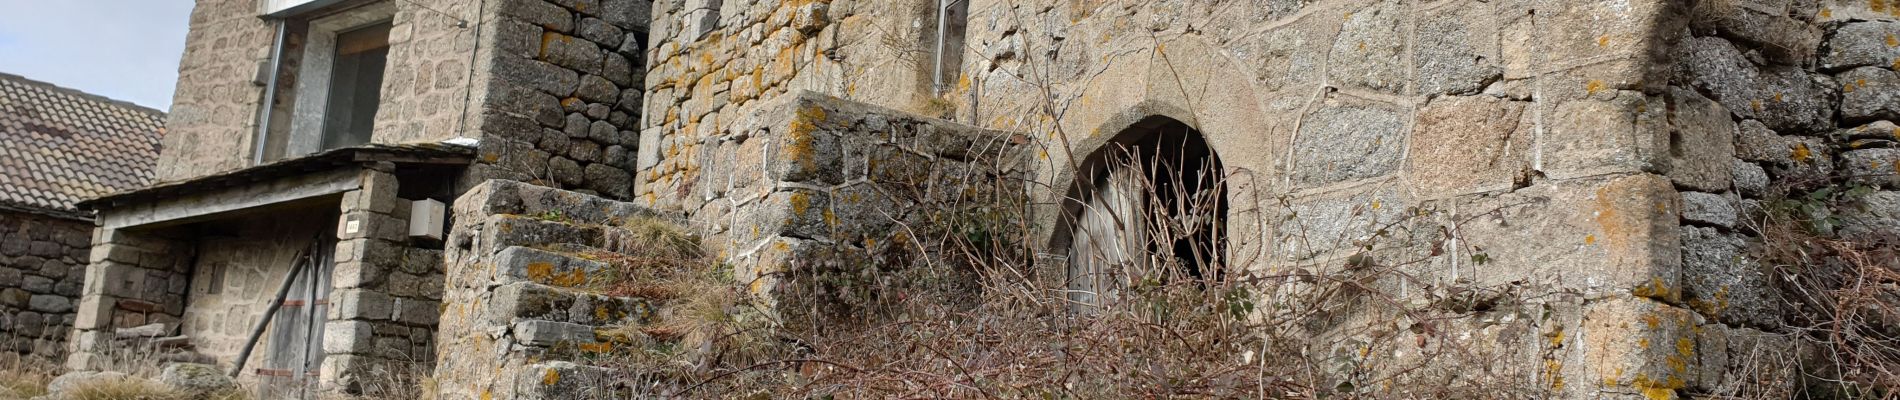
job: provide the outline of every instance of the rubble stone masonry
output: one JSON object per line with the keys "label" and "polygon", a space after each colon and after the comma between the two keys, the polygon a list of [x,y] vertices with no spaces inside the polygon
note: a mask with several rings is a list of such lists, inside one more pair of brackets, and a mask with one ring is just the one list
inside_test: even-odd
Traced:
{"label": "rubble stone masonry", "polygon": [[0,351],[39,355],[50,358],[63,354],[64,344],[75,320],[74,312],[83,282],[91,224],[85,221],[13,212],[0,212]]}

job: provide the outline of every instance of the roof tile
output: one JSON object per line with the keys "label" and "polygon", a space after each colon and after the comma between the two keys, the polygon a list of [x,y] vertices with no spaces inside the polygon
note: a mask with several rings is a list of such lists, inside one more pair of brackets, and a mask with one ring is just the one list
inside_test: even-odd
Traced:
{"label": "roof tile", "polygon": [[5,144],[0,152],[0,207],[64,215],[76,215],[82,213],[73,205],[78,201],[143,186],[151,180],[160,145],[164,113],[151,109],[0,72],[0,111],[0,142]]}

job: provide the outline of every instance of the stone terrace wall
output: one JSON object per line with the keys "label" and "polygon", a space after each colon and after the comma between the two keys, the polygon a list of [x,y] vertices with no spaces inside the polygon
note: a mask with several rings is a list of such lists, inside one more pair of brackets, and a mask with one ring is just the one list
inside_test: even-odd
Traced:
{"label": "stone terrace wall", "polygon": [[[824,317],[853,316],[851,301],[823,296],[840,292],[815,286],[849,280],[867,267],[895,275],[923,257],[942,262],[950,259],[938,254],[910,254],[925,240],[954,221],[986,218],[997,227],[1008,226],[1026,211],[1023,193],[1028,165],[1026,137],[970,127],[808,92],[795,92],[764,103],[701,147],[698,163],[704,172],[681,187],[692,189],[690,222],[706,235],[707,248],[735,267],[735,278],[771,302],[798,301],[776,307],[781,319],[797,330],[824,326]],[[1021,240],[1020,234],[995,233],[1000,240]]]}
{"label": "stone terrace wall", "polygon": [[477,177],[517,180],[622,199],[631,197],[637,123],[641,120],[647,18],[650,6],[649,0],[500,0],[489,2],[491,10],[484,12],[484,40],[476,55],[479,62],[475,75],[477,109],[471,127],[483,138]]}
{"label": "stone terrace wall", "polygon": [[652,117],[641,124],[641,151],[638,158],[639,199],[649,205],[678,208],[681,201],[697,202],[692,183],[709,173],[701,164],[707,148],[718,144],[727,129],[776,97],[803,90],[934,117],[948,110],[930,92],[931,53],[935,31],[933,1],[834,0],[830,1],[671,0],[654,3],[645,114]]}
{"label": "stone terrace wall", "polygon": [[61,355],[75,319],[74,311],[82,287],[92,225],[86,221],[57,218],[14,212],[0,212],[0,352],[13,352],[36,355],[53,359]]}
{"label": "stone terrace wall", "polygon": [[625,398],[628,387],[615,385],[617,372],[587,364],[588,356],[608,352],[627,343],[596,332],[622,323],[637,326],[654,321],[657,300],[599,295],[590,289],[616,277],[607,264],[581,254],[587,251],[623,252],[628,248],[653,244],[634,241],[625,228],[630,218],[670,218],[630,204],[579,193],[505,180],[491,180],[477,186],[455,202],[453,227],[445,257],[449,269],[442,325],[435,337],[440,346],[434,378],[442,399],[491,399]]}

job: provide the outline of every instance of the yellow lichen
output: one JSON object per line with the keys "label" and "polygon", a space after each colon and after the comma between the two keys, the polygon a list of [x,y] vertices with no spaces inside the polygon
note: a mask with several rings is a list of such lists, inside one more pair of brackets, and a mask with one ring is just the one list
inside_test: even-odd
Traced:
{"label": "yellow lichen", "polygon": [[1609,35],[1603,35],[1598,38],[1596,42],[1599,47],[1607,47],[1608,43],[1609,43],[1610,39]]}
{"label": "yellow lichen", "polygon": [[1797,162],[1809,162],[1812,157],[1811,150],[1803,143],[1795,143],[1791,148],[1790,158]]}
{"label": "yellow lichen", "polygon": [[810,207],[811,200],[807,194],[803,193],[793,193],[790,197],[789,202],[792,208],[794,214],[804,214],[806,210]]}
{"label": "yellow lichen", "polygon": [[542,382],[545,386],[550,386],[558,384],[560,380],[560,376],[558,370],[549,367],[544,375]]}
{"label": "yellow lichen", "polygon": [[1600,80],[1590,80],[1585,84],[1585,89],[1588,94],[1594,94],[1604,89],[1604,83]]}

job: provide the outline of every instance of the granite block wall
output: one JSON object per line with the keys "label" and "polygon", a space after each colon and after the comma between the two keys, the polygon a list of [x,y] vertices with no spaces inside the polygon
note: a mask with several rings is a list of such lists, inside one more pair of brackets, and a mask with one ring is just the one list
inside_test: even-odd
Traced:
{"label": "granite block wall", "polygon": [[91,223],[87,221],[15,212],[0,212],[0,351],[34,355],[56,360],[64,351],[64,345],[75,321],[74,311],[79,299],[84,277]]}
{"label": "granite block wall", "polygon": [[640,118],[643,92],[637,84],[645,80],[646,18],[651,2],[644,0],[503,0],[491,2],[483,15],[483,45],[476,52],[475,103],[469,136],[482,138],[476,176],[522,181],[621,199],[630,198],[633,184],[631,171],[638,140],[635,131]]}

